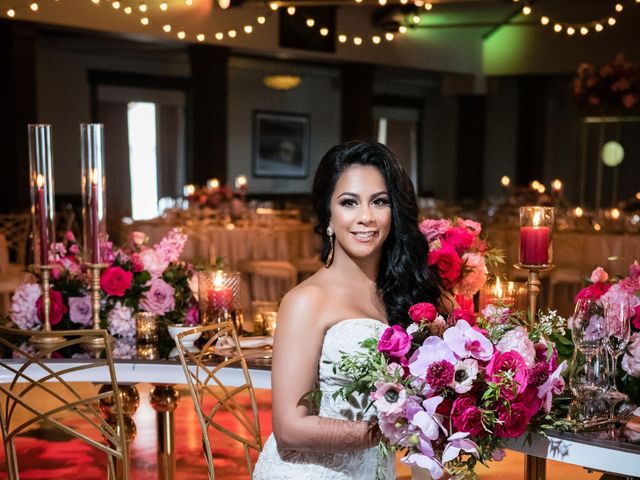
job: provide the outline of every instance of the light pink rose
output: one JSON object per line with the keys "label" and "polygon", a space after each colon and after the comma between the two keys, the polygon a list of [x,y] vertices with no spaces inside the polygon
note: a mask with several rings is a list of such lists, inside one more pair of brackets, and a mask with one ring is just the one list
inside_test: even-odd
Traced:
{"label": "light pink rose", "polygon": [[590,279],[592,283],[602,283],[606,282],[609,278],[609,276],[605,270],[601,267],[596,267],[598,268],[594,269],[591,275]]}
{"label": "light pink rose", "polygon": [[165,271],[169,264],[164,255],[160,253],[153,249],[146,249],[141,252],[139,258],[143,265],[145,270],[146,270],[154,277],[159,277]]}
{"label": "light pink rose", "polygon": [[451,227],[451,223],[447,220],[440,220],[426,219],[420,223],[419,226],[420,231],[427,241],[430,242],[437,239],[447,231]]}
{"label": "light pink rose", "polygon": [[75,323],[86,326],[91,324],[93,319],[91,300],[89,294],[82,297],[69,297],[68,301],[69,305],[69,310],[70,320]]}

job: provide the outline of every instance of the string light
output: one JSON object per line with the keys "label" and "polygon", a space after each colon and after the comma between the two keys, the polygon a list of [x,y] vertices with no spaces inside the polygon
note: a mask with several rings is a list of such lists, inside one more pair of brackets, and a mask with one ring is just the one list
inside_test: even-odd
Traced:
{"label": "string light", "polygon": [[258,16],[260,17],[257,17],[257,22],[262,25],[263,23],[264,25],[266,21],[266,17],[262,16]]}
{"label": "string light", "polygon": [[[605,25],[612,26],[616,25],[617,19],[611,14],[591,21],[578,23],[574,22],[564,22],[557,19],[553,20],[547,15],[540,16],[540,22],[543,26],[552,25],[553,31],[559,33],[564,30],[568,36],[573,36],[577,31],[583,36],[587,35],[592,31],[599,32],[603,31]],[[620,14],[624,9],[623,3],[616,3],[613,7],[613,14]],[[533,12],[533,8],[529,5],[525,5],[522,9],[523,15],[528,15]],[[635,0],[636,5],[640,3],[640,0]]]}
{"label": "string light", "polygon": [[407,27],[405,26],[400,26],[398,30],[399,32],[403,34],[407,32]]}
{"label": "string light", "polygon": [[315,25],[315,20],[312,18],[308,18],[306,21],[306,25],[311,28],[312,27]]}
{"label": "string light", "polygon": [[164,2],[159,5],[161,6],[159,6],[162,11],[167,11],[168,7],[167,3],[165,2]]}
{"label": "string light", "polygon": [[8,9],[6,13],[8,17],[9,16],[11,18],[15,17],[16,12],[15,11],[14,9]]}
{"label": "string light", "polygon": [[279,6],[277,2],[272,2],[269,4],[269,8],[273,11],[277,11],[279,7]]}
{"label": "string light", "polygon": [[39,7],[37,2],[32,2],[30,5],[30,9],[35,12],[38,11]]}
{"label": "string light", "polygon": [[388,0],[378,0],[379,5],[382,6],[386,5],[387,1]]}
{"label": "string light", "polygon": [[381,41],[381,37],[376,35],[375,34],[372,38],[372,42],[375,44],[380,44]]}
{"label": "string light", "polygon": [[245,25],[244,28],[244,32],[247,34],[251,34],[253,31],[253,27],[250,25]]}
{"label": "string light", "polygon": [[329,29],[325,27],[324,27],[319,30],[320,35],[326,37],[329,33]]}
{"label": "string light", "polygon": [[394,38],[394,34],[390,32],[386,32],[388,33],[385,33],[385,39],[388,41],[392,41]]}
{"label": "string light", "polygon": [[234,38],[238,35],[237,34],[236,30],[229,30],[227,33],[230,38]]}
{"label": "string light", "polygon": [[338,41],[341,43],[345,43],[347,40],[347,36],[343,34],[340,34],[338,37]]}
{"label": "string light", "polygon": [[354,44],[358,46],[362,44],[362,38],[357,36],[353,38],[353,40]]}
{"label": "string light", "polygon": [[201,33],[196,36],[196,37],[199,42],[203,42],[205,39],[205,35]]}
{"label": "string light", "polygon": [[146,12],[148,8],[146,4],[147,3],[141,3],[138,7],[139,11],[143,13],[145,13]]}
{"label": "string light", "polygon": [[149,19],[147,17],[143,17],[140,19],[140,23],[145,26],[149,24]]}
{"label": "string light", "polygon": [[185,0],[185,5],[190,6],[192,6],[192,0]]}
{"label": "string light", "polygon": [[417,25],[420,23],[421,19],[419,15],[415,15],[413,16],[412,17],[412,22]]}
{"label": "string light", "polygon": [[132,8],[130,6],[126,6],[128,7],[125,7],[123,11],[124,11],[125,14],[130,15],[132,12]]}
{"label": "string light", "polygon": [[121,5],[119,1],[115,0],[117,1],[112,2],[112,4],[111,4],[113,8],[117,10],[118,9],[119,9]]}
{"label": "string light", "polygon": [[295,14],[296,10],[297,9],[293,6],[289,6],[287,9],[287,13],[292,16],[293,15]]}
{"label": "string light", "polygon": [[164,32],[169,33],[170,33],[172,29],[171,25],[167,24],[163,26],[163,28]]}
{"label": "string light", "polygon": [[177,33],[177,37],[180,39],[184,39],[186,37],[186,33],[184,31],[180,31]]}
{"label": "string light", "polygon": [[433,6],[431,3],[426,3],[424,6],[425,10],[429,11],[432,10]]}
{"label": "string light", "polygon": [[224,38],[224,34],[220,32],[217,32],[215,35],[216,40],[222,40]]}

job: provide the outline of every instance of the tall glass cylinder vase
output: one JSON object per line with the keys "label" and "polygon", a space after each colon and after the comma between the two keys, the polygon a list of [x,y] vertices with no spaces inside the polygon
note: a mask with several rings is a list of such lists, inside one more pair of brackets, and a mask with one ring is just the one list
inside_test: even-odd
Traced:
{"label": "tall glass cylinder vase", "polygon": [[541,267],[547,266],[553,263],[552,237],[554,224],[554,207],[526,206],[520,207],[520,237],[519,260],[520,265],[524,266]]}
{"label": "tall glass cylinder vase", "polygon": [[94,265],[101,263],[102,251],[107,240],[106,217],[106,179],[104,167],[104,128],[102,124],[81,124],[81,156],[82,178],[83,224],[84,253],[86,262]]}
{"label": "tall glass cylinder vase", "polygon": [[44,124],[33,124],[28,126],[29,142],[30,175],[31,195],[32,230],[34,234],[34,263],[43,266],[48,265],[48,254],[50,245],[55,239],[53,166],[51,143],[51,126]]}

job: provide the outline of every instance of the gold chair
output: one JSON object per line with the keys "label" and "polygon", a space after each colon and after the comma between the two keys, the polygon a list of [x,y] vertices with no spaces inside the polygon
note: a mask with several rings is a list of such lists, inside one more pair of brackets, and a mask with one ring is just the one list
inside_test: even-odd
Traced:
{"label": "gold chair", "polygon": [[[111,351],[110,336],[103,330],[68,330],[57,332],[65,336],[65,341],[41,347],[36,350],[29,342],[29,337],[41,337],[48,334],[0,327],[0,419],[9,479],[19,480],[18,457],[14,439],[41,421],[73,437],[106,454],[107,458],[107,477],[111,480],[129,478],[128,469],[127,434]],[[72,350],[95,339],[104,340],[106,347],[103,354],[89,362],[77,361],[68,365],[62,362],[51,363],[47,360],[64,349]],[[79,375],[92,378],[106,377],[110,381],[99,389],[98,393],[89,395],[71,382],[78,382]],[[112,413],[110,423],[101,412],[101,408]]]}
{"label": "gold chair", "polygon": [[[262,448],[257,404],[254,391],[246,361],[242,354],[236,332],[231,321],[199,327],[179,333],[175,339],[180,358],[201,428],[205,458],[207,462],[209,480],[215,480],[214,464],[209,434],[210,427],[240,442],[243,446],[249,474],[252,475],[252,464],[250,449],[260,452]],[[218,363],[207,362],[211,357],[211,351],[218,341],[218,339],[232,340],[232,346],[224,360]],[[237,368],[241,369],[243,381],[237,386],[225,386],[219,378],[220,370],[227,368]],[[195,352],[184,345],[182,340],[185,336],[201,331],[208,340],[199,352]],[[237,423],[238,428],[230,429],[218,421],[215,415],[222,414],[229,414]],[[250,415],[241,401],[248,396],[251,404]],[[209,401],[213,399],[213,406]]]}
{"label": "gold chair", "polygon": [[10,254],[10,262],[20,265],[22,267],[26,266],[26,261],[27,245],[31,223],[31,217],[29,213],[20,213],[16,214],[0,214],[0,231],[6,238]]}

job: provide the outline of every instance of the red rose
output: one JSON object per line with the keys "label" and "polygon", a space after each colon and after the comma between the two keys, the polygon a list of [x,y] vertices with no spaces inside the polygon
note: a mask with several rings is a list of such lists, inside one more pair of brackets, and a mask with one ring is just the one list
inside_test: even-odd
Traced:
{"label": "red rose", "polygon": [[451,409],[451,417],[454,418],[459,416],[468,408],[475,406],[476,400],[474,396],[467,394],[458,397],[453,403]]}
{"label": "red rose", "polygon": [[455,323],[459,320],[466,320],[469,325],[473,327],[477,324],[477,320],[475,314],[465,309],[459,308],[455,308],[452,313],[453,318]]}
{"label": "red rose", "polygon": [[503,406],[498,407],[497,413],[499,422],[496,426],[495,433],[498,437],[509,438],[518,437],[524,433],[528,425],[530,418],[528,415],[528,410],[522,403],[512,403],[509,410]]}
{"label": "red rose", "polygon": [[[51,326],[57,325],[61,321],[63,316],[69,311],[63,300],[62,295],[59,291],[51,289],[49,293],[50,301],[49,321]],[[43,296],[40,296],[36,303],[37,311],[37,315],[40,321],[44,323],[44,317]]]}
{"label": "red rose", "polygon": [[378,351],[385,353],[391,357],[397,358],[405,355],[411,347],[411,338],[403,328],[399,324],[385,329],[378,343]]}
{"label": "red rose", "polygon": [[126,290],[130,288],[132,280],[133,273],[116,266],[107,268],[101,276],[100,281],[100,286],[108,295],[119,296],[124,296]]}
{"label": "red rose", "polygon": [[423,303],[414,304],[409,310],[409,315],[415,323],[420,323],[421,321],[432,322],[436,318],[438,313],[436,307],[430,303],[422,302]]}
{"label": "red rose", "polygon": [[428,265],[436,265],[439,274],[446,288],[450,288],[453,284],[461,278],[462,272],[462,261],[454,248],[445,242],[441,243],[441,248],[433,251],[430,251],[428,255]]}
{"label": "red rose", "polygon": [[574,303],[581,299],[589,299],[598,300],[603,294],[607,292],[612,285],[608,283],[595,283],[581,290],[574,299]]}
{"label": "red rose", "polygon": [[474,240],[474,236],[464,227],[452,227],[445,232],[443,236],[444,241],[453,247],[457,251],[460,253],[467,251],[471,246]]}

